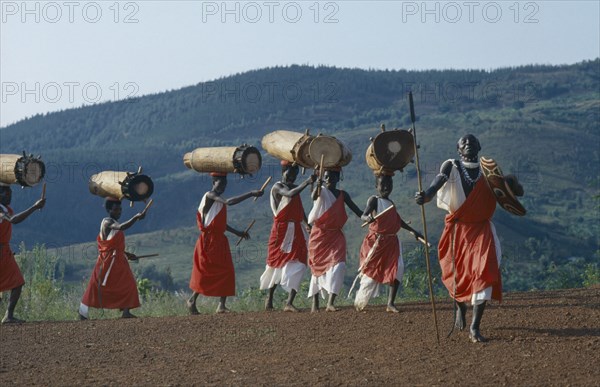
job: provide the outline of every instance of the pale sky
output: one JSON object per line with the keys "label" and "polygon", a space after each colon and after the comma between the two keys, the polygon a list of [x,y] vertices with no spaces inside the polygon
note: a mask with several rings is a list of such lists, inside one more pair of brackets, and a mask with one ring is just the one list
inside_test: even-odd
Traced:
{"label": "pale sky", "polygon": [[600,57],[600,1],[319,1],[68,1],[12,1],[0,0],[0,82],[1,86],[0,127],[5,126],[35,114],[77,107],[86,104],[176,89],[240,72],[279,65],[303,64],[372,69],[490,69],[528,64],[569,64]]}

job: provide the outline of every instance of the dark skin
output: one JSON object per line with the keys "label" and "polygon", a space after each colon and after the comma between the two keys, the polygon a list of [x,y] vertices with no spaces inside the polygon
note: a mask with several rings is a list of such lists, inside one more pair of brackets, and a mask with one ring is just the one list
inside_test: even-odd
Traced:
{"label": "dark skin", "polygon": [[[7,221],[12,224],[17,224],[22,222],[38,209],[42,209],[45,205],[46,201],[45,199],[38,199],[31,207],[20,213],[11,216],[0,209],[0,217],[3,221]],[[7,310],[2,320],[2,324],[15,323],[21,323],[25,321],[14,317],[14,312],[22,291],[22,286],[20,286],[11,290]],[[11,205],[12,197],[12,188],[2,186],[0,189],[0,204],[7,206]]]}
{"label": "dark skin", "polygon": [[[395,204],[388,198],[393,189],[393,181],[392,176],[386,175],[381,175],[376,178],[376,186],[381,198],[389,200],[395,207]],[[377,210],[378,200],[378,196],[373,195],[367,200],[367,204],[361,218],[364,221],[370,223],[374,221],[374,214]],[[387,312],[396,313],[400,311],[396,308],[395,303],[396,296],[399,288],[400,282],[396,279],[393,284],[390,285],[388,296],[388,301],[386,309]],[[402,228],[410,232],[418,240],[419,237],[424,238],[419,232],[415,230],[402,220],[401,221],[401,228]]]}
{"label": "dark skin", "polygon": [[[282,178],[280,182],[275,183],[272,192],[276,207],[278,207],[281,201],[282,197],[293,197],[300,194],[306,187],[315,181],[315,176],[312,175],[299,185],[294,184],[299,172],[299,168],[296,166],[284,166],[282,170]],[[296,312],[300,311],[293,305],[293,302],[297,293],[295,289],[291,289],[285,306],[283,311],[290,312]],[[277,285],[275,285],[269,289],[268,297],[265,301],[265,310],[273,310],[273,298]],[[304,219],[307,223],[306,215],[304,213]]]}
{"label": "dark skin", "polygon": [[[312,193],[312,199],[317,201],[318,195],[318,187],[324,184],[327,189],[332,192],[337,199],[341,193],[344,192],[344,201],[347,207],[351,209],[355,213],[357,217],[361,217],[363,213],[353,201],[350,195],[345,191],[336,189],[340,178],[340,172],[327,170],[324,173],[323,179],[317,179],[317,183]],[[334,312],[338,310],[334,305],[334,302],[337,295],[331,292],[329,295],[326,311],[330,312]],[[313,301],[311,311],[314,313],[319,311],[319,301],[318,294],[313,296]]]}
{"label": "dark skin", "polygon": [[[109,217],[102,220],[100,235],[103,240],[107,239],[111,231],[124,231],[128,229],[139,220],[145,219],[147,209],[135,215],[130,219],[125,222],[121,223],[118,222],[122,214],[122,206],[120,201],[107,202],[107,207],[106,209]],[[136,318],[136,316],[131,313],[129,308],[124,308],[122,311],[122,318]],[[133,261],[137,261],[137,255],[127,252],[125,252],[127,259]],[[87,320],[87,318],[80,314],[79,316],[80,320]]]}
{"label": "dark skin", "polygon": [[[213,183],[212,190],[207,193],[207,199],[204,207],[202,210],[202,219],[205,219],[212,206],[216,202],[224,204],[222,205],[231,206],[237,204],[249,198],[262,196],[264,192],[260,190],[251,191],[235,197],[227,199],[220,196],[226,191],[227,181],[226,176],[213,177]],[[194,292],[191,297],[187,300],[187,306],[190,314],[195,315],[199,314],[196,305],[196,303],[199,293]],[[226,230],[243,239],[250,239],[250,235],[246,232],[237,230],[227,224]],[[216,313],[227,313],[229,310],[225,305],[227,297],[221,297],[217,308]]]}
{"label": "dark skin", "polygon": [[[459,155],[459,160],[449,160],[442,164],[440,172],[433,181],[427,190],[415,193],[415,200],[417,204],[422,205],[431,201],[441,187],[448,181],[453,165],[456,165],[461,179],[461,183],[465,193],[465,197],[468,197],[473,190],[474,186],[464,175],[458,163],[478,163],[478,154],[481,149],[480,143],[475,136],[470,134],[460,138],[457,144],[457,151]],[[485,300],[482,304],[473,306],[473,311],[474,319],[471,325],[469,337],[471,341],[475,343],[488,341],[481,334],[479,330],[479,324],[486,304]],[[466,329],[466,304],[462,302],[457,302],[457,313],[455,321],[455,326],[461,330]],[[507,175],[507,181],[513,191],[518,196],[522,196],[523,189],[518,182],[515,176]],[[465,168],[470,178],[473,180],[480,174],[480,168],[478,164],[475,168]]]}

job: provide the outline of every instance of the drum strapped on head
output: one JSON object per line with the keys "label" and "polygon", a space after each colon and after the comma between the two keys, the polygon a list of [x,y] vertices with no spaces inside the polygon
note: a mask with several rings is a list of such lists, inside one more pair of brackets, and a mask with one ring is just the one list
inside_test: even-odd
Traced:
{"label": "drum strapped on head", "polygon": [[352,159],[352,154],[348,147],[340,140],[334,137],[320,134],[313,139],[309,146],[309,154],[312,165],[312,169],[321,162],[321,156],[323,156],[323,167],[327,169],[330,168],[340,168],[349,164]]}
{"label": "drum strapped on head", "polygon": [[365,157],[368,167],[373,170],[375,174],[393,174],[395,170],[403,171],[404,167],[412,161],[414,157],[414,137],[409,131],[396,129],[389,131],[384,130],[372,139],[372,143],[368,146]]}
{"label": "drum strapped on head", "polygon": [[140,169],[135,173],[116,171],[104,171],[91,176],[88,185],[89,191],[93,194],[105,198],[113,197],[119,200],[127,199],[132,202],[139,201],[145,201],[152,195],[154,187],[153,182],[149,176],[142,174]]}
{"label": "drum strapped on head", "polygon": [[315,137],[309,134],[308,128],[304,134],[297,132],[285,130],[280,130],[269,133],[262,138],[261,145],[269,154],[279,159],[293,163],[305,168],[314,168],[314,164],[311,159],[309,153],[309,146]]}
{"label": "drum strapped on head", "polygon": [[185,154],[183,158],[183,162],[186,167],[195,171],[200,172],[238,173],[242,175],[250,174],[251,175],[259,171],[262,165],[262,157],[258,149],[254,147],[245,144],[239,147],[220,147],[198,148]]}
{"label": "drum strapped on head", "polygon": [[45,175],[45,165],[41,160],[39,156],[28,155],[23,151],[23,155],[11,154],[0,154],[0,182],[4,184],[17,184],[23,187],[32,187],[39,183]]}

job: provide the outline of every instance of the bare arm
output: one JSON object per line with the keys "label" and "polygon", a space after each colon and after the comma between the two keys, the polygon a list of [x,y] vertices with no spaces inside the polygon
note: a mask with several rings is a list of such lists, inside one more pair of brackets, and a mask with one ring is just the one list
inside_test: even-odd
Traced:
{"label": "bare arm", "polygon": [[361,219],[362,220],[370,223],[374,221],[374,217],[372,216],[373,210],[374,212],[377,208],[377,197],[375,196],[371,196],[368,200],[365,209],[362,214]]}
{"label": "bare arm", "polygon": [[146,214],[138,213],[128,220],[122,223],[118,223],[113,219],[106,220],[103,224],[103,228],[110,230],[123,231],[128,229],[139,220],[144,218]]}
{"label": "bare arm", "polygon": [[415,200],[417,204],[422,205],[426,203],[430,202],[437,192],[446,182],[449,179],[452,168],[452,160],[448,160],[441,165],[440,173],[434,178],[429,188],[424,191],[415,193]]}
{"label": "bare arm", "polygon": [[359,208],[353,201],[348,193],[344,191],[340,191],[344,194],[344,198],[345,204],[358,216],[356,217],[362,218],[363,213]]}
{"label": "bare arm", "polygon": [[239,237],[243,237],[245,239],[250,239],[250,237],[249,233],[237,230],[232,227],[228,225],[226,227],[227,231],[228,231]]}
{"label": "bare arm", "polygon": [[280,195],[287,197],[292,197],[302,192],[307,186],[315,181],[315,175],[310,175],[306,180],[296,187],[292,189],[289,189],[284,185],[280,182],[276,183],[274,186],[273,192]]}
{"label": "bare arm", "polygon": [[12,224],[16,224],[20,223],[30,216],[34,212],[39,209],[43,208],[45,205],[46,199],[39,199],[29,208],[18,214],[11,216],[6,213],[0,213],[1,218],[6,220]]}
{"label": "bare arm", "polygon": [[254,197],[259,197],[263,195],[265,191],[255,190],[256,191],[251,191],[241,195],[227,199],[223,198],[212,191],[208,192],[207,198],[225,205],[230,206],[237,204],[249,198]]}
{"label": "bare arm", "polygon": [[411,227],[406,223],[402,220],[401,221],[401,227],[409,232],[418,240],[418,238],[422,238],[424,241],[424,236],[420,233]]}

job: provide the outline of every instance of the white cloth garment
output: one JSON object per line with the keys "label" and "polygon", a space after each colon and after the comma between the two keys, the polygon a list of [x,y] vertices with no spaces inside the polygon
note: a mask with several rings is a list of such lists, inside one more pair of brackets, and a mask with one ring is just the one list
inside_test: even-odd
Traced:
{"label": "white cloth garment", "polygon": [[[437,206],[451,213],[453,213],[460,208],[465,201],[466,197],[461,181],[458,169],[453,161],[450,177],[438,192],[437,195]],[[492,286],[485,289],[472,295],[471,304],[474,305],[479,304],[492,299]],[[497,259],[498,261],[498,266],[500,266],[501,260],[501,246],[494,224],[490,221],[491,228],[493,233]]]}
{"label": "white cloth garment", "polygon": [[297,261],[290,261],[280,268],[274,268],[266,265],[265,270],[260,279],[260,289],[262,290],[269,289],[278,284],[286,291],[289,292],[293,289],[298,292],[304,274],[306,270],[306,265]]}
{"label": "white cloth garment", "polygon": [[341,262],[332,267],[319,277],[312,275],[310,284],[308,297],[312,297],[320,292],[323,299],[325,296],[324,291],[338,295],[343,285],[346,268],[346,262]]}

